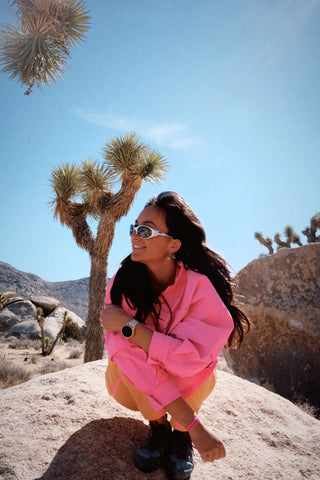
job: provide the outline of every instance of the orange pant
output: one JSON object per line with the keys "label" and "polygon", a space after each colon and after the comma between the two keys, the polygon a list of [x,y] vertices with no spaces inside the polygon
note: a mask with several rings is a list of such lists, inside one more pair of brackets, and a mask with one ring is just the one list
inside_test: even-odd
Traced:
{"label": "orange pant", "polygon": [[[143,416],[148,420],[155,420],[165,415],[166,411],[162,409],[156,412],[152,407],[148,397],[140,391],[122,375],[121,371],[116,364],[109,360],[105,376],[108,393],[119,403],[126,408],[136,411],[140,411]],[[214,370],[203,384],[191,395],[183,400],[196,412],[198,413],[203,402],[207,398],[214,388],[216,380],[216,371]],[[171,424],[172,428],[182,431],[186,431],[178,422],[171,418]]]}

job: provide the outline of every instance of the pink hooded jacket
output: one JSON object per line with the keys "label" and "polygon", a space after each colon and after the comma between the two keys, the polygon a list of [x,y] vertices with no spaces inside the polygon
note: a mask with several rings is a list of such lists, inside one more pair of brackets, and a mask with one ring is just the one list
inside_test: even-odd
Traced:
{"label": "pink hooded jacket", "polygon": [[[154,331],[148,354],[132,340],[124,338],[120,332],[112,333],[105,332],[105,342],[109,358],[118,365],[122,373],[138,390],[147,395],[154,410],[157,411],[181,396],[186,398],[199,388],[202,383],[206,380],[217,364],[219,354],[223,348],[234,326],[232,317],[213,286],[206,276],[187,269],[179,262],[174,284],[162,292],[172,312],[172,317],[165,302],[161,299],[161,315],[156,328],[151,315],[146,319],[145,325]],[[105,301],[106,305],[111,303],[110,293],[114,278],[109,281]],[[134,319],[135,313],[123,300],[122,308]]]}

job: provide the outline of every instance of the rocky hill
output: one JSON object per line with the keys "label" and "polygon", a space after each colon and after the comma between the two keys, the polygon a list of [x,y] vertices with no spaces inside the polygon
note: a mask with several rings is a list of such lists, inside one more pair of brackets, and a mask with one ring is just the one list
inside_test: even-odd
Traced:
{"label": "rocky hill", "polygon": [[[139,413],[130,411],[119,405],[107,394],[104,382],[106,359],[35,378],[26,383],[2,391],[0,397],[0,414],[1,418],[0,435],[0,478],[8,480],[102,480],[107,478],[111,480],[166,480],[166,475],[162,469],[145,475],[135,468],[133,458],[135,451],[148,435],[148,428]],[[205,463],[201,461],[199,454],[195,451],[195,468],[191,480],[289,480],[318,480],[320,468],[320,421],[307,414],[287,400],[265,389],[231,374],[219,370],[217,384],[213,392],[203,405],[200,414],[203,423],[217,433],[225,443],[226,457],[214,463]]]}
{"label": "rocky hill", "polygon": [[48,282],[33,274],[20,271],[6,263],[0,261],[0,292],[13,291],[18,296],[25,298],[42,295],[57,298],[65,308],[69,309],[85,320],[87,315],[88,303],[89,278],[84,278],[72,281],[54,282]]}
{"label": "rocky hill", "polygon": [[315,243],[296,248],[283,248],[276,254],[264,256],[251,262],[236,275],[237,286],[235,290],[242,308],[253,323],[252,331],[246,338],[240,350],[229,352],[229,365],[238,375],[266,386],[281,395],[291,400],[303,403],[308,402],[315,407],[320,415],[320,375],[320,243]]}

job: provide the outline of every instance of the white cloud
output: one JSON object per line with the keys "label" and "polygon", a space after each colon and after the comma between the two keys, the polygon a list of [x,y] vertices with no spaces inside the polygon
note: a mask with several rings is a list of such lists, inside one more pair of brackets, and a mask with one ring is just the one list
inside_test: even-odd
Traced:
{"label": "white cloud", "polygon": [[188,125],[176,122],[160,124],[148,125],[137,117],[126,117],[111,113],[96,113],[88,112],[82,109],[76,109],[75,112],[78,116],[91,123],[122,132],[131,132],[135,131],[138,135],[145,138],[159,146],[164,147],[169,147],[177,149],[184,149],[201,144],[199,138],[190,135]]}

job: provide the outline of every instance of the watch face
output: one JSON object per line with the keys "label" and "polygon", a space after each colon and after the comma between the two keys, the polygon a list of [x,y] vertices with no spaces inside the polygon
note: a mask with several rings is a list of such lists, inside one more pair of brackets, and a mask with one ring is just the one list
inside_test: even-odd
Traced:
{"label": "watch face", "polygon": [[126,325],[124,325],[122,329],[122,333],[124,337],[130,338],[132,335],[132,328],[130,326]]}

